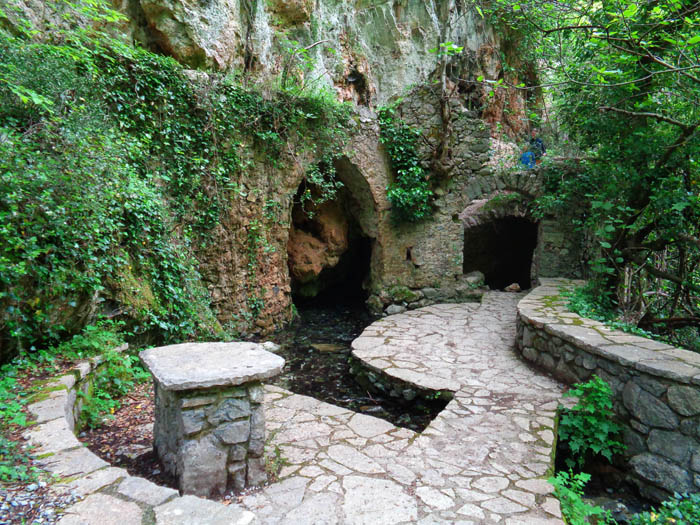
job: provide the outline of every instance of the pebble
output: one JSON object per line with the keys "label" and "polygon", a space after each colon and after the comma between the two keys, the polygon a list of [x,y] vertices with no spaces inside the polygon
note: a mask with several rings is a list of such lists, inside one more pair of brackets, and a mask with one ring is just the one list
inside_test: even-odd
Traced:
{"label": "pebble", "polygon": [[4,487],[0,489],[0,523],[4,525],[37,524],[53,525],[62,518],[64,510],[79,499],[75,493],[64,494],[59,497],[50,490],[42,491],[38,489],[47,487],[47,482],[41,481],[24,486],[20,485]]}

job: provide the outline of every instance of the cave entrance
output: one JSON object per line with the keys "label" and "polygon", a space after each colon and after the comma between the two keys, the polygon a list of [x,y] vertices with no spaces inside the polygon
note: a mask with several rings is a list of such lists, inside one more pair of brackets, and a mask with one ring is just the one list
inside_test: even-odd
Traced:
{"label": "cave entrance", "polygon": [[302,197],[307,190],[305,184],[301,184],[294,201],[288,247],[288,258],[293,300],[296,305],[318,305],[340,303],[348,304],[364,302],[368,296],[373,240],[367,233],[367,215],[361,197],[358,199],[358,187],[362,188],[361,183],[366,183],[347,160],[341,158],[335,165],[337,176],[345,184],[337,192],[334,199],[315,206],[309,200],[303,201]]}
{"label": "cave entrance", "polygon": [[521,289],[529,289],[531,285],[533,256],[537,243],[538,231],[537,223],[518,217],[503,217],[465,229],[464,240],[464,247],[463,272],[467,273],[477,270],[482,272],[485,276],[485,282],[492,289],[502,289],[513,283],[518,283]]}

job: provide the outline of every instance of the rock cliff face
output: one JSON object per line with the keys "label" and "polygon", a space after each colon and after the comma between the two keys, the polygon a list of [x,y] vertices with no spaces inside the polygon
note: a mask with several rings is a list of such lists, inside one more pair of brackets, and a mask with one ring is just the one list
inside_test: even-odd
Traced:
{"label": "rock cliff face", "polygon": [[364,104],[385,102],[392,96],[403,93],[409,86],[423,82],[436,67],[437,56],[428,50],[437,47],[441,39],[457,42],[465,47],[473,62],[488,61],[489,72],[497,75],[498,57],[492,56],[499,46],[497,38],[483,23],[476,12],[456,7],[446,21],[439,11],[441,3],[434,0],[356,1],[326,0],[207,0],[131,0],[132,12],[140,10],[144,18],[132,18],[131,30],[134,34],[193,67],[203,66],[226,70],[237,69],[259,76],[270,77],[283,69],[291,54],[287,49],[297,49],[321,42],[307,51],[314,64],[305,73],[306,77],[336,88],[342,98]]}
{"label": "rock cliff face", "polygon": [[[240,176],[241,198],[231,203],[214,234],[214,240],[197,250],[202,277],[211,295],[212,306],[222,323],[265,333],[291,319],[292,288],[320,289],[319,276],[337,267],[343,269],[343,255],[368,259],[348,266],[366,266],[364,278],[358,278],[375,310],[386,310],[389,306],[414,307],[438,300],[463,299],[472,292],[464,278],[464,225],[458,216],[476,198],[487,198],[505,185],[492,176],[490,153],[492,136],[503,131],[515,136],[526,127],[526,101],[519,92],[490,91],[478,78],[513,80],[501,60],[505,42],[464,2],[457,0],[447,14],[442,0],[113,0],[113,5],[127,17],[123,27],[129,38],[192,67],[215,73],[234,72],[246,81],[290,85],[310,90],[324,86],[334,96],[355,106],[351,139],[335,168],[344,188],[338,200],[318,210],[316,221],[301,220],[293,210],[296,194],[309,164],[317,159],[295,156],[282,160],[286,168],[273,167],[250,153],[250,168]],[[375,108],[403,96],[397,112],[408,124],[423,131],[420,155],[430,175],[435,195],[433,218],[417,224],[395,225],[385,191],[394,176],[381,140]],[[465,50],[449,62],[450,128],[444,143],[448,149],[436,174],[431,160],[445,130],[440,111],[441,94],[435,82],[438,56],[431,52],[440,42],[451,41]],[[21,8],[38,28],[60,20],[57,13],[33,0],[21,0]],[[517,183],[508,188],[520,192]]]}

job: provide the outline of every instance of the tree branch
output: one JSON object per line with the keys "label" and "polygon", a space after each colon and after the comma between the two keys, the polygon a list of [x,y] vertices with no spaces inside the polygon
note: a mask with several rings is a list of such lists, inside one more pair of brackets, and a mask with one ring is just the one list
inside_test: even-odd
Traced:
{"label": "tree branch", "polygon": [[677,276],[659,269],[652,266],[649,266],[645,268],[647,272],[657,277],[668,280],[675,283],[685,287],[694,291],[700,293],[700,286],[689,283]]}
{"label": "tree branch", "polygon": [[692,126],[658,113],[648,112],[638,112],[626,110],[609,106],[602,106],[598,108],[601,111],[609,111],[636,117],[649,117],[675,125],[685,130]]}

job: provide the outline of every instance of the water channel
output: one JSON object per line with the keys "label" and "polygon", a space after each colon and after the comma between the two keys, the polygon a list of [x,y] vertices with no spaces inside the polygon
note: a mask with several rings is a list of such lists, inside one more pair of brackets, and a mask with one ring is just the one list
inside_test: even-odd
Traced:
{"label": "water channel", "polygon": [[368,312],[361,301],[348,301],[341,303],[328,300],[298,305],[299,316],[290,327],[268,338],[282,347],[276,352],[287,360],[283,374],[277,377],[274,384],[298,394],[305,395],[358,412],[385,419],[395,425],[421,432],[445,406],[447,402],[442,400],[428,400],[417,397],[411,401],[405,401],[369,392],[354,379],[353,371],[362,366],[351,357],[351,344],[374,319]]}

